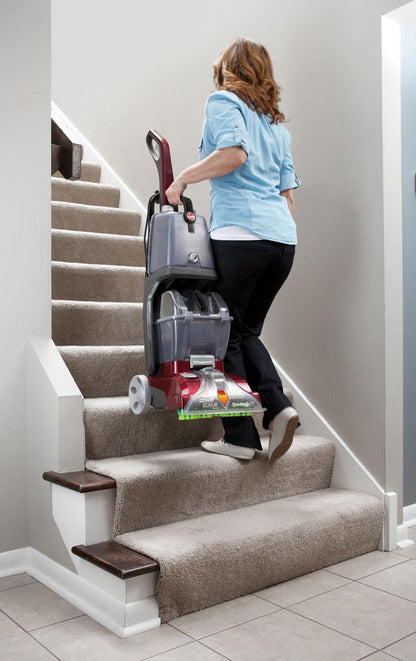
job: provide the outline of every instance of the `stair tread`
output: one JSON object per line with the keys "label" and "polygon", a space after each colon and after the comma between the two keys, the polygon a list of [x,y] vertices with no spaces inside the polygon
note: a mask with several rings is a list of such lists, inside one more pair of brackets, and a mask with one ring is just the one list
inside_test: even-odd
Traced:
{"label": "stair tread", "polygon": [[123,302],[117,301],[113,302],[109,301],[89,301],[67,300],[64,299],[60,300],[52,300],[52,306],[56,308],[60,307],[71,308],[88,309],[88,308],[100,310],[114,309],[115,310],[124,308],[137,309],[142,308],[143,304],[140,302]]}
{"label": "stair tread", "polygon": [[115,207],[105,207],[92,204],[84,204],[76,202],[65,202],[56,200],[52,202],[52,227],[55,229],[65,229],[70,231],[103,234],[114,234],[120,236],[139,236],[141,220],[141,212]]}
{"label": "stair tread", "polygon": [[53,269],[58,269],[68,271],[72,270],[77,272],[94,273],[104,272],[113,273],[124,273],[122,272],[136,273],[141,275],[145,275],[145,267],[141,266],[104,264],[64,261],[52,260],[51,264]]}
{"label": "stair tread", "polygon": [[92,189],[98,190],[107,189],[105,190],[119,191],[118,187],[106,184],[99,182],[94,182],[78,180],[72,180],[56,178],[51,177],[54,186],[63,187],[75,187],[81,189],[91,188]]}
{"label": "stair tread", "polygon": [[[121,353],[130,353],[136,351],[140,353],[144,352],[144,344],[138,344],[136,345],[69,345],[59,346],[57,347],[60,352],[64,352],[68,354],[76,354],[80,353],[87,354],[91,352],[98,353],[110,353],[114,352]],[[99,397],[95,399],[100,399]]]}
{"label": "stair tread", "polygon": [[120,198],[120,188],[106,184],[80,180],[72,181],[61,178],[57,178],[51,177],[51,183],[52,201],[64,201],[75,202],[85,204],[100,205],[113,208],[118,207]]}
{"label": "stair tread", "polygon": [[[290,450],[278,461],[269,464],[267,453],[268,436],[262,438],[263,451],[248,462],[237,460],[231,457],[203,451],[199,446],[183,447],[190,444],[184,442],[182,448],[95,460],[88,459],[85,465],[87,469],[116,479],[119,498],[126,505],[117,512],[114,523],[114,531],[118,534],[135,529],[140,529],[245,506],[329,487],[331,479],[335,454],[335,444],[332,440],[296,433]],[[184,440],[188,433],[185,425],[182,432]],[[144,502],[148,503],[145,509],[139,505]]]}
{"label": "stair tread", "polygon": [[113,479],[88,470],[82,470],[78,471],[75,471],[59,473],[54,471],[48,471],[43,473],[43,478],[44,480],[81,493],[115,488],[116,484],[115,480]]}
{"label": "stair tread", "polygon": [[96,232],[77,230],[72,230],[56,228],[51,228],[52,236],[70,237],[82,241],[90,239],[94,239],[98,241],[109,242],[134,242],[139,244],[143,243],[143,237],[135,235],[115,234],[104,232]]}
{"label": "stair tread", "polygon": [[152,559],[112,540],[89,545],[77,545],[72,548],[72,553],[98,566],[124,580],[130,578],[152,572],[157,571],[159,567],[158,563]]}
{"label": "stair tread", "polygon": [[[189,447],[171,450],[109,458],[98,460],[87,460],[86,465],[89,471],[94,471],[103,475],[118,477],[136,478],[140,480],[162,476],[167,476],[180,473],[187,473],[193,469],[200,470],[219,469],[224,472],[237,471],[249,471],[250,467],[255,465],[254,460],[249,462],[240,462],[231,457],[214,453],[203,451],[198,447]],[[332,440],[322,437],[296,433],[291,450],[292,455],[295,447],[299,451],[306,451],[324,447],[333,452],[335,445]],[[266,430],[264,430],[263,454],[266,456],[268,437]],[[269,467],[281,465],[274,461]]]}
{"label": "stair tread", "polygon": [[[101,166],[98,164],[82,160],[81,163],[81,175],[80,180],[84,181],[100,182],[101,172]],[[63,178],[62,174],[58,171],[51,176],[55,178]]]}
{"label": "stair tread", "polygon": [[[84,212],[88,214],[102,214],[113,215],[121,217],[126,216],[132,216],[141,219],[141,213],[138,211],[126,209],[118,207],[110,207],[99,205],[93,205],[76,202],[57,200],[51,200],[51,209],[57,209],[68,208],[78,212]],[[94,182],[80,182],[83,183],[89,183],[92,185],[103,186],[103,184],[94,184]]]}

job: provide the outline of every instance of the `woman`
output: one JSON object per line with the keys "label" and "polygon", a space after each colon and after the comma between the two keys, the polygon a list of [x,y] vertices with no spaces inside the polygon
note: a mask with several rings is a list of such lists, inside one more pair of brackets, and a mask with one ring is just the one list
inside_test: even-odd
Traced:
{"label": "woman", "polygon": [[[253,391],[257,391],[266,410],[263,417],[263,427],[270,430],[268,457],[271,462],[285,453],[292,443],[294,432],[299,423],[299,416],[284,393],[282,383],[269,354],[259,338],[267,312],[292,268],[297,241],[296,226],[292,216],[294,205],[293,189],[301,185],[294,171],[290,148],[290,133],[281,125],[285,118],[278,108],[279,88],[274,80],[270,56],[264,46],[241,37],[227,46],[214,65],[214,80],[217,91],[211,94],[206,103],[202,137],[199,148],[202,161],[182,171],[165,193],[171,205],[180,204],[180,197],[189,184],[210,179],[211,195],[210,233],[218,278],[213,288],[222,295],[233,318],[224,364],[226,372],[237,374],[246,379]],[[202,446],[205,450],[248,460],[263,449],[252,417],[224,417],[224,437],[218,442],[203,441]]]}

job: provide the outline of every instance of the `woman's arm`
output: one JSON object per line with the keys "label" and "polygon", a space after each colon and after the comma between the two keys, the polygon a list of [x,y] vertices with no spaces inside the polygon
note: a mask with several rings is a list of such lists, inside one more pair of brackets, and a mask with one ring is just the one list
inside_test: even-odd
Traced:
{"label": "woman's arm", "polygon": [[166,191],[166,195],[168,200],[171,205],[175,205],[182,204],[180,198],[188,184],[195,183],[228,174],[242,165],[247,158],[247,154],[241,146],[231,146],[214,151],[204,159],[182,171]]}
{"label": "woman's arm", "polygon": [[295,189],[288,189],[280,192],[280,195],[286,198],[290,212],[293,218],[294,206],[294,197],[293,190]]}

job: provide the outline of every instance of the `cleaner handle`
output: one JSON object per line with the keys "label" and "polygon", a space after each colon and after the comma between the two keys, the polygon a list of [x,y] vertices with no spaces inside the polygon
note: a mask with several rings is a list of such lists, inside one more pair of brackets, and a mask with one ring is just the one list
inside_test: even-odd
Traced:
{"label": "cleaner handle", "polygon": [[146,137],[146,143],[152,157],[155,161],[159,176],[160,206],[169,204],[165,192],[174,180],[169,145],[167,141],[157,130],[150,129]]}

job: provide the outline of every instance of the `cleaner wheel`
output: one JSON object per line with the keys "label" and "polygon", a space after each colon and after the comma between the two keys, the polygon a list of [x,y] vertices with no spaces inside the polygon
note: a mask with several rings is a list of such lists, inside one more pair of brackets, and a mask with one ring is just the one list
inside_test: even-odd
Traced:
{"label": "cleaner wheel", "polygon": [[138,415],[147,413],[151,408],[151,392],[147,376],[143,375],[135,375],[131,380],[129,388],[129,402],[131,410]]}

